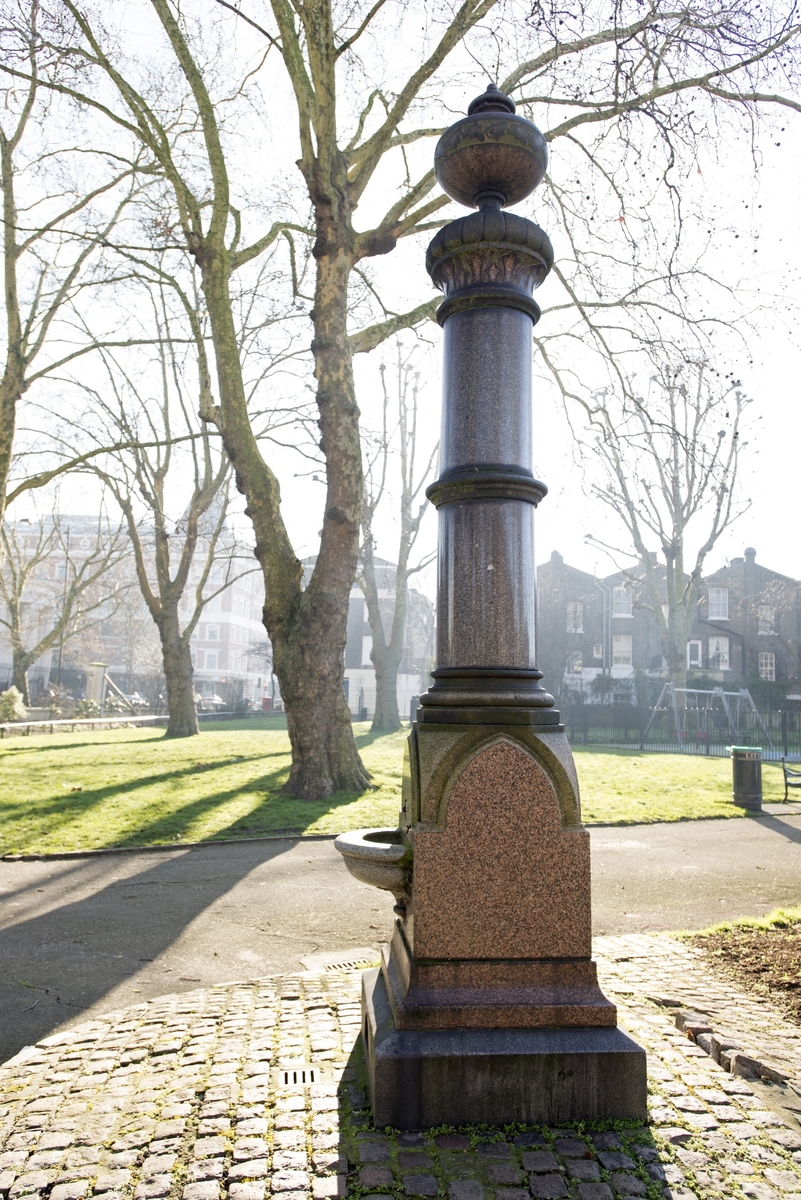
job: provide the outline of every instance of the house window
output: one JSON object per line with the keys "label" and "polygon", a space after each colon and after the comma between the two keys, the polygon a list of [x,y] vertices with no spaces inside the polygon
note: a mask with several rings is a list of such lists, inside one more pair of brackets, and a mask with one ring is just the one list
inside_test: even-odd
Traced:
{"label": "house window", "polygon": [[593,644],[593,658],[597,660],[602,660],[603,656],[603,651],[602,644]]}
{"label": "house window", "polygon": [[761,680],[771,682],[775,681],[775,654],[772,652],[763,652],[759,652],[758,663],[759,676]]}
{"label": "house window", "polygon": [[205,657],[205,668],[208,670],[217,670],[217,659],[218,657],[216,652],[206,652]]}
{"label": "house window", "polygon": [[630,590],[625,587],[617,587],[613,589],[612,615],[616,617],[632,617],[632,595]]}
{"label": "house window", "polygon": [[573,653],[568,660],[568,672],[572,674],[582,674],[582,657],[581,653]]}
{"label": "house window", "polygon": [[219,627],[215,625],[209,625],[207,631],[207,640],[212,641],[220,641],[220,636]]}
{"label": "house window", "polygon": [[687,668],[700,670],[703,666],[702,657],[702,640],[692,640],[687,642]]}
{"label": "house window", "polygon": [[370,667],[373,665],[370,658],[371,651],[372,649],[373,639],[371,635],[365,635],[362,639],[362,656],[361,663],[362,667]]}
{"label": "house window", "polygon": [[775,610],[773,606],[765,605],[760,605],[758,608],[758,635],[770,635],[774,633]]}
{"label": "house window", "polygon": [[569,633],[583,633],[583,602],[568,602],[567,607],[567,622],[566,631]]}
{"label": "house window", "polygon": [[613,635],[613,666],[632,666],[632,636],[628,634]]}
{"label": "house window", "polygon": [[709,640],[709,669],[714,670],[729,670],[729,641],[728,637],[711,637]]}
{"label": "house window", "polygon": [[728,588],[714,588],[710,587],[708,590],[708,620],[729,620]]}

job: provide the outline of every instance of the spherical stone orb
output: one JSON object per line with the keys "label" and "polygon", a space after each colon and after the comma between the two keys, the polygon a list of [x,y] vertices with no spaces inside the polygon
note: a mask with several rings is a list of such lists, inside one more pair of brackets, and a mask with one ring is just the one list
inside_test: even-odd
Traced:
{"label": "spherical stone orb", "polygon": [[537,187],[545,175],[548,159],[547,144],[542,134],[533,123],[515,114],[513,101],[491,84],[486,93],[471,103],[468,116],[455,123],[440,138],[435,151],[435,169],[438,183],[449,196],[467,207],[476,208],[484,201],[494,201],[504,206],[517,204]]}

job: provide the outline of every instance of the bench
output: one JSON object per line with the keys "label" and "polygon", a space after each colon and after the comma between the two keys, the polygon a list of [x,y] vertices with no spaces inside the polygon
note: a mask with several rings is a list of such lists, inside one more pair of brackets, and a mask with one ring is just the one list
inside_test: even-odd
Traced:
{"label": "bench", "polygon": [[785,793],[784,797],[784,801],[788,801],[788,788],[801,788],[801,770],[795,770],[788,767],[783,756],[781,761],[784,778]]}

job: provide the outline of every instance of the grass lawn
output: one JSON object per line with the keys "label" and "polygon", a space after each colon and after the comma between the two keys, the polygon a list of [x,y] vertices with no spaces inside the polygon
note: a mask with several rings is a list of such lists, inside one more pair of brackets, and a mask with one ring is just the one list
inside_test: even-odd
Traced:
{"label": "grass lawn", "polygon": [[[345,792],[323,802],[296,801],[280,794],[289,770],[289,738],[274,718],[204,725],[197,738],[166,740],[161,730],[136,728],[12,738],[0,742],[0,853],[43,852],[253,836],[281,831],[327,834],[364,826],[395,825],[398,815],[405,730],[395,735],[371,736],[368,724],[355,725],[358,744],[376,786],[359,798]],[[729,760],[619,751],[576,750],[585,822],[626,823],[741,816],[730,802],[731,769]],[[783,794],[779,767],[763,765],[764,799],[779,800]]]}

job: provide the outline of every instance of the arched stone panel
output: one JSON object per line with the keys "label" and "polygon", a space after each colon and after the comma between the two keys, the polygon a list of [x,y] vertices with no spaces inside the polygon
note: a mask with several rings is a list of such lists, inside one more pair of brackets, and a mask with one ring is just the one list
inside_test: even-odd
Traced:
{"label": "arched stone panel", "polygon": [[418,831],[414,843],[414,954],[419,959],[516,959],[589,958],[591,949],[590,876],[589,836],[584,829],[563,829],[555,788],[542,766],[519,746],[502,739],[479,751],[465,766],[449,790],[446,827],[440,831]]}

